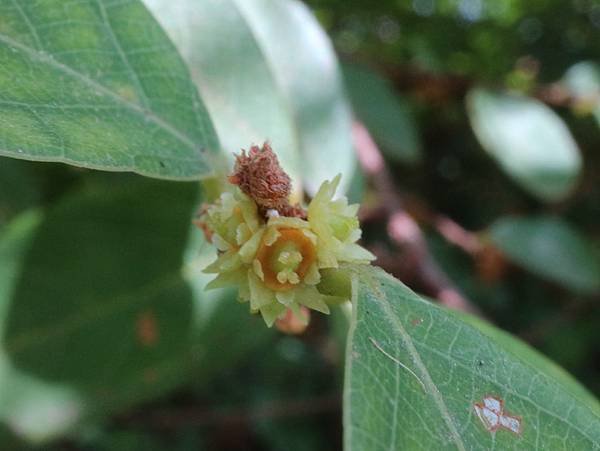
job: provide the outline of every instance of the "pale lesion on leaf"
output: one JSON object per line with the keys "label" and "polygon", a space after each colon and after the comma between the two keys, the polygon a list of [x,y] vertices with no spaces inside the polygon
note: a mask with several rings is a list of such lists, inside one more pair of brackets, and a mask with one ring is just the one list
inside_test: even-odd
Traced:
{"label": "pale lesion on leaf", "polygon": [[489,432],[494,433],[500,429],[505,429],[517,435],[521,435],[523,423],[522,417],[518,416],[512,415],[505,411],[503,398],[493,395],[487,395],[482,402],[473,404],[475,411],[478,417]]}

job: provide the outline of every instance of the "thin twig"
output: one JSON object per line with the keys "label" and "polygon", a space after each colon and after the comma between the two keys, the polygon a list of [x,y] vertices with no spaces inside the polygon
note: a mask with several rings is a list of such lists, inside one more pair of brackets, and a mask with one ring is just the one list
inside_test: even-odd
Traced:
{"label": "thin twig", "polygon": [[451,219],[442,215],[436,215],[433,220],[433,224],[438,232],[449,242],[462,249],[466,253],[473,256],[481,252],[484,247],[478,235],[475,233],[468,231]]}
{"label": "thin twig", "polygon": [[423,234],[418,224],[404,209],[402,200],[396,189],[393,178],[387,167],[380,151],[367,130],[361,123],[355,121],[353,127],[354,142],[359,161],[365,173],[370,177],[375,188],[381,197],[382,202],[387,212],[387,230],[390,238],[402,252],[397,259],[408,259],[412,265],[414,270],[411,275],[416,277],[415,281],[426,294],[432,296],[448,307],[480,315],[479,309],[466,299],[454,285],[435,261],[429,251]]}
{"label": "thin twig", "polygon": [[[387,75],[394,83],[397,89],[404,92],[409,92],[421,100],[429,103],[438,104],[462,99],[471,88],[477,84],[477,80],[462,75],[433,73],[415,65],[380,65],[379,69]],[[578,96],[560,81],[550,83],[537,83],[528,94],[553,107],[565,107],[569,108],[579,105],[587,105],[590,109],[600,103],[600,99],[597,94],[593,93],[585,97]],[[515,67],[530,74],[535,78],[539,70],[539,62],[534,59],[524,58],[515,62]]]}
{"label": "thin twig", "polygon": [[120,420],[126,423],[149,424],[154,427],[166,429],[175,429],[185,426],[202,426],[212,424],[233,424],[247,423],[266,419],[308,416],[341,410],[341,397],[339,393],[328,394],[328,395],[299,399],[267,401],[256,406],[209,409],[195,407],[145,412],[141,411]]}

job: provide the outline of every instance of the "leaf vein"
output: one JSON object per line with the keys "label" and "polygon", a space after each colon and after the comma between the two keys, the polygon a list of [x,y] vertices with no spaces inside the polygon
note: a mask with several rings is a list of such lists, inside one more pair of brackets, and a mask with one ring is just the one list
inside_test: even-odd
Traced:
{"label": "leaf vein", "polygon": [[[383,291],[381,294],[383,299],[379,303],[400,334],[400,338],[421,374],[423,382],[428,389],[430,394],[438,408],[449,430],[453,440],[457,447],[462,451],[467,451],[458,431],[455,423],[447,407],[441,394],[435,385],[426,367],[412,341],[412,337],[407,332],[401,322],[397,318],[393,311],[389,306],[389,302],[386,294]],[[371,278],[371,284],[374,288],[375,284]]]}
{"label": "leaf vein", "polygon": [[89,77],[56,60],[50,56],[21,43],[6,35],[0,33],[0,41],[10,47],[18,49],[27,55],[30,59],[47,65],[85,84],[127,108],[143,115],[149,121],[166,131],[191,149],[197,149],[198,147],[193,140],[151,111],[143,108],[138,104],[130,102]]}

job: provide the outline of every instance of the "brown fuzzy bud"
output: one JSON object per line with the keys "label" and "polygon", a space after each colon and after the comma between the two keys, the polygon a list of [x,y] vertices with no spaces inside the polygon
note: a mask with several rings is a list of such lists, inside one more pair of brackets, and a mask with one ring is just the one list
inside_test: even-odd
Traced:
{"label": "brown fuzzy bud", "polygon": [[291,189],[291,182],[290,178],[281,167],[277,157],[267,141],[262,147],[252,146],[247,153],[244,149],[236,159],[233,173],[228,178],[229,182],[239,186],[241,190],[255,201],[264,216],[270,210],[276,210],[282,216],[306,218],[306,212],[299,205],[293,206],[288,202]]}
{"label": "brown fuzzy bud", "polygon": [[255,200],[258,206],[264,209],[277,209],[288,203],[288,197],[291,191],[291,179],[282,169],[275,154],[267,141],[262,148],[253,145],[247,154],[245,150],[236,158],[233,174],[229,178],[230,182],[239,186],[242,191]]}

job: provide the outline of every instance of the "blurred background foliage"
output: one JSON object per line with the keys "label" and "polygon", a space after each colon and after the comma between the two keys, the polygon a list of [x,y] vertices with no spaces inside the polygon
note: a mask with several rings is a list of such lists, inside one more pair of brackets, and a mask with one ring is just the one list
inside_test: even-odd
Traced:
{"label": "blurred background foliage", "polygon": [[[380,147],[406,208],[423,229],[430,250],[445,273],[490,321],[528,342],[568,370],[595,394],[600,394],[600,351],[598,347],[600,260],[600,70],[600,4],[592,0],[311,0],[306,2],[330,35],[342,64],[347,90],[357,119],[364,124]],[[81,405],[118,404],[117,414],[91,413],[83,426],[40,445],[40,449],[89,450],[341,450],[341,392],[346,319],[340,311],[327,318],[317,316],[304,336],[290,337],[263,330],[262,323],[248,319],[244,307],[230,307],[210,310],[216,321],[198,328],[195,337],[176,335],[162,352],[177,352],[181,339],[207,344],[201,363],[183,357],[186,377],[167,377],[153,395],[130,393],[140,387],[123,385],[112,400],[92,381],[82,388],[86,398]],[[53,216],[74,215],[79,196],[93,196],[94,186],[113,186],[131,176],[100,175],[67,166],[2,159],[0,166],[0,230],[25,239],[27,224],[18,230],[7,230],[9,221],[30,208],[51,209]],[[384,252],[379,263],[415,289],[422,289],[402,264],[403,250],[394,246],[377,214],[381,194],[359,167],[348,195],[364,205],[365,243],[377,252],[382,242],[392,250]],[[0,430],[1,449],[27,449],[36,447],[22,438],[41,440],[53,435],[40,424],[64,410],[53,410],[53,398],[47,401],[48,410],[2,411],[5,424]],[[513,166],[503,160],[502,142],[522,143],[526,153],[538,140],[544,144]],[[59,382],[77,381],[78,373],[56,363],[35,371]],[[439,225],[449,219],[478,244],[475,251]],[[29,322],[45,321],[15,312],[3,334],[10,335]],[[138,319],[138,340],[152,340],[152,320]],[[513,133],[511,119],[523,114],[538,125]],[[188,209],[193,210],[193,190],[187,183],[168,188],[189,199]],[[154,206],[168,201],[168,192],[148,189]],[[488,95],[489,104],[478,107],[469,104],[476,92]],[[60,239],[59,224],[46,226],[47,239]],[[135,362],[127,364],[133,378],[156,376],[139,373]],[[184,223],[177,225],[179,245],[187,238]],[[107,338],[106,363],[118,347]],[[0,258],[13,258],[12,248],[0,247]],[[496,117],[493,136],[486,134],[486,123]],[[561,154],[547,178],[547,162]],[[27,352],[16,360],[27,368]],[[188,310],[170,314],[195,318]],[[77,342],[86,338],[75,335],[66,338]],[[35,381],[13,385],[15,391]],[[560,136],[548,144],[545,135]],[[66,346],[62,343],[46,342],[44,346]],[[39,235],[33,246],[44,247]],[[0,277],[11,268],[0,266]],[[34,352],[52,352],[43,347]],[[165,199],[153,197],[159,191]]]}
{"label": "blurred background foliage", "polygon": [[[393,171],[398,190],[404,193],[415,216],[422,219],[431,249],[442,267],[470,298],[498,325],[525,339],[573,373],[596,394],[600,391],[596,326],[600,320],[598,301],[600,238],[600,131],[597,113],[600,96],[600,80],[597,63],[600,52],[600,3],[590,0],[505,1],[467,0],[357,1],[314,0],[309,2],[331,35],[343,63],[354,65],[346,74],[355,113],[371,131]],[[521,187],[484,152],[470,123],[465,96],[474,87],[521,94],[549,106],[564,121],[576,142],[584,163],[572,190],[550,202]],[[478,231],[505,254],[496,254],[491,247],[473,258],[440,236],[431,215],[445,215],[469,230]],[[356,63],[386,87],[388,94],[381,94],[382,86],[372,87],[373,95],[358,91],[367,82],[357,82]],[[519,138],[530,144],[554,132],[551,124],[525,133]],[[592,287],[584,294],[562,276],[583,275]],[[552,159],[554,147],[547,145],[541,158]],[[406,128],[412,129],[400,139],[387,137]],[[383,111],[391,112],[395,120],[383,117]],[[506,224],[518,215],[520,224]],[[577,244],[569,241],[575,233]],[[368,188],[364,199],[370,200]],[[517,108],[509,114],[519,115]]]}

